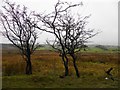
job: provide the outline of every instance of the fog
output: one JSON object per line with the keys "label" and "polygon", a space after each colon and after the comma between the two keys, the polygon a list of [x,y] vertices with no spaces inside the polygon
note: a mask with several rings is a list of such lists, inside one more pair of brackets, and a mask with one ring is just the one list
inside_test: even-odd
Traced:
{"label": "fog", "polygon": [[[118,43],[118,0],[82,0],[84,1],[76,0],[60,0],[62,1],[66,1],[74,3],[78,3],[82,1],[83,2],[83,6],[80,7],[76,10],[75,11],[79,13],[79,14],[83,16],[92,14],[91,15],[91,16],[88,20],[89,24],[88,25],[89,28],[94,29],[96,30],[94,31],[101,31],[101,33],[100,33],[96,36],[91,39],[90,38],[90,43],[93,44],[111,45],[117,45]],[[57,1],[58,0],[10,0],[8,1],[15,2],[16,2],[16,4],[24,5],[26,6],[31,10],[38,12],[42,12],[47,13],[51,12],[54,8],[54,6]],[[40,43],[45,43],[46,41],[46,39],[52,39],[53,37],[52,35],[44,32],[43,31],[40,35],[39,33],[39,39],[37,41]],[[11,43],[6,39],[5,39],[0,33],[0,43]],[[0,0],[0,9],[2,8],[1,6],[4,5],[2,0]],[[0,30],[4,30],[3,29],[0,25]]]}

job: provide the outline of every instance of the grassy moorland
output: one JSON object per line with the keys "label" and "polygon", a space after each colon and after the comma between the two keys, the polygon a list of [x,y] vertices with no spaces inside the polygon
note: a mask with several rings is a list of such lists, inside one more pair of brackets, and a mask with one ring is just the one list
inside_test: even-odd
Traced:
{"label": "grassy moorland", "polygon": [[[17,51],[13,50],[14,51],[7,50],[3,50],[2,66],[3,70],[3,76],[2,81],[3,79],[3,85],[2,83],[3,88],[117,88],[118,86],[118,57],[119,53],[118,53],[114,50],[109,50],[112,52],[106,51],[105,51],[95,48],[94,49],[90,48],[89,49],[88,51],[82,51],[82,53],[79,53],[77,54],[78,58],[77,63],[79,70],[81,76],[78,79],[75,75],[74,69],[72,65],[71,58],[69,58],[70,61],[69,64],[70,75],[65,78],[59,78],[59,75],[62,75],[64,72],[64,68],[60,56],[59,58],[59,54],[53,51],[46,50],[42,49],[43,50],[37,50],[32,56],[33,74],[31,75],[27,75],[23,74],[26,72],[24,70],[25,66],[25,62],[22,58]],[[105,71],[109,69],[111,67],[113,67],[113,69],[111,72],[115,80],[107,79],[106,81],[105,77],[108,77],[105,72]]]}

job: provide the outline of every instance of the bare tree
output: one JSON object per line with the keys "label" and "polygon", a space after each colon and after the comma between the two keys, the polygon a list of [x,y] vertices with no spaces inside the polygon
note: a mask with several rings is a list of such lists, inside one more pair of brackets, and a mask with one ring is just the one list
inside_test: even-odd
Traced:
{"label": "bare tree", "polygon": [[88,39],[92,38],[93,37],[98,34],[98,32],[96,33],[92,32],[95,30],[93,29],[89,29],[87,30],[86,26],[88,22],[87,23],[87,18],[91,17],[90,16],[86,16],[83,18],[81,18],[78,14],[78,18],[73,16],[72,15],[71,13],[67,12],[65,12],[67,13],[63,15],[61,19],[60,17],[59,20],[61,23],[62,27],[61,31],[61,35],[63,39],[64,45],[66,49],[67,53],[65,54],[69,54],[72,57],[73,61],[73,65],[75,69],[77,77],[79,77],[80,76],[78,68],[76,64],[77,57],[75,53],[79,52],[81,49],[86,47],[85,43],[87,43]]}
{"label": "bare tree", "polygon": [[[61,2],[58,0],[59,1],[55,4],[54,9],[55,10],[51,13],[46,15],[42,14],[35,14],[37,15],[34,15],[38,17],[38,21],[39,19],[43,25],[41,25],[42,27],[36,25],[36,28],[41,29],[39,30],[45,31],[54,35],[55,35],[55,39],[53,43],[53,44],[50,45],[55,49],[59,51],[60,55],[62,58],[62,60],[64,64],[65,69],[65,73],[64,76],[68,76],[69,72],[68,67],[68,58],[66,52],[67,54],[66,49],[63,41],[63,37],[61,33],[62,33],[63,29],[64,26],[61,26],[61,22],[63,25],[64,23],[60,21],[60,17],[61,19],[62,17],[70,8],[82,5],[82,3],[78,4],[74,4],[72,5],[66,2]],[[50,43],[51,42],[47,41],[48,44],[50,44]]]}
{"label": "bare tree", "polygon": [[41,29],[39,30],[45,31],[54,35],[55,35],[55,38],[52,44],[48,41],[46,42],[54,48],[54,49],[58,50],[62,58],[64,64],[65,70],[65,75],[66,77],[69,73],[68,66],[68,54],[72,57],[73,61],[73,65],[75,69],[77,77],[79,77],[79,71],[77,66],[76,63],[77,58],[75,53],[79,52],[83,47],[84,49],[85,44],[89,38],[91,38],[97,34],[98,33],[93,33],[94,30],[88,30],[85,28],[88,22],[87,23],[87,18],[91,17],[89,16],[87,16],[83,17],[83,18],[78,15],[77,18],[73,16],[72,17],[72,13],[70,13],[71,8],[74,7],[82,5],[82,3],[78,4],[74,4],[72,5],[66,2],[62,2],[58,1],[55,5],[54,9],[55,9],[52,13],[45,15],[44,14],[42,15],[38,14],[36,15],[40,21],[43,21],[40,23],[43,23],[42,27],[36,26],[36,28]]}
{"label": "bare tree", "polygon": [[[59,18],[58,17],[59,21],[59,24],[60,26],[58,34],[59,32],[59,36],[61,39],[62,44],[64,48],[64,52],[65,52],[62,57],[65,57],[66,59],[67,67],[68,65],[68,61],[67,54],[68,54],[72,57],[73,61],[73,65],[75,69],[76,73],[77,78],[78,77],[80,76],[78,68],[76,64],[77,57],[76,54],[78,51],[79,53],[82,48],[86,48],[88,46],[84,44],[87,43],[88,39],[92,38],[93,37],[98,34],[98,32],[96,33],[92,32],[94,31],[94,29],[90,29],[88,30],[85,28],[88,22],[87,23],[87,19],[91,16],[86,16],[83,18],[82,19],[79,15],[78,17],[79,18],[77,18],[73,16],[72,15],[70,12],[67,12],[64,14]],[[62,52],[61,50],[63,49],[60,48],[61,44],[59,40],[57,39],[55,39],[53,44],[51,46],[56,49],[58,49],[58,51],[60,51],[61,54]],[[63,59],[64,61],[64,58]]]}
{"label": "bare tree", "polygon": [[38,46],[36,43],[37,37],[38,39],[36,30],[34,26],[35,26],[36,23],[37,25],[37,20],[34,18],[32,14],[35,12],[28,12],[26,7],[24,5],[23,8],[20,8],[20,5],[13,4],[9,2],[6,1],[5,4],[6,4],[3,8],[3,12],[0,12],[0,18],[2,25],[4,29],[5,30],[1,31],[3,35],[4,36],[13,44],[20,50],[21,55],[22,55],[26,62],[26,74],[32,74],[32,68],[31,59],[31,55],[35,50]]}

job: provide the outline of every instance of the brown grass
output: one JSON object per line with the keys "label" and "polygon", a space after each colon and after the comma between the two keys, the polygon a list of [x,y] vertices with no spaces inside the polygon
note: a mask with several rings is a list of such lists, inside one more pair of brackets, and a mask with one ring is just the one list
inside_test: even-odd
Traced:
{"label": "brown grass", "polygon": [[[104,73],[104,69],[105,70],[111,67],[114,67],[115,70],[112,72],[115,73],[117,72],[118,54],[110,53],[80,53],[77,54],[78,58],[77,63],[80,71],[83,74],[87,72],[94,74]],[[38,73],[45,74],[57,72],[62,74],[64,70],[64,67],[62,63],[63,63],[58,53],[50,51],[42,50],[41,51],[37,51],[32,55],[32,59],[33,73]],[[11,75],[20,74],[24,74],[25,66],[25,62],[19,54],[18,52],[16,53],[11,51],[11,53],[8,53],[7,51],[3,53],[2,60],[3,75]],[[72,60],[69,56],[70,63],[69,61],[69,65],[70,73],[75,73],[72,64]]]}
{"label": "brown grass", "polygon": [[[50,51],[40,50],[41,51],[36,51],[32,56],[32,60],[33,74],[31,75],[25,75],[25,62],[22,58],[17,51],[4,51],[3,54],[2,62],[3,74],[2,81],[3,79],[3,88],[43,88],[47,87],[60,88],[71,88],[75,87],[82,88],[117,88],[118,86],[118,79],[119,81],[118,74],[118,54],[116,53],[79,53],[77,54],[78,58],[77,59],[77,63],[81,77],[80,75],[80,78],[76,78],[75,73],[72,62],[72,59],[69,57],[70,62],[69,63],[70,76],[67,77],[63,79],[59,78],[59,75],[62,75],[64,72],[64,67],[61,58],[58,53]],[[110,69],[108,68],[113,67],[113,69],[111,72],[115,80],[114,83],[111,79],[107,80],[105,79],[106,75],[108,77],[105,72],[105,70]]]}

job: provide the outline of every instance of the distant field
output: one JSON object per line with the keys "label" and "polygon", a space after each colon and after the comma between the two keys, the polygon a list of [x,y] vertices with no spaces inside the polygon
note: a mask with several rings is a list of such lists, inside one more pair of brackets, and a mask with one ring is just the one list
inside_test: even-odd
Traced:
{"label": "distant field", "polygon": [[[70,74],[68,77],[64,78],[59,78],[59,75],[62,75],[64,71],[64,68],[60,57],[58,53],[53,51],[43,49],[39,50],[38,50],[33,54],[32,59],[33,70],[33,74],[28,76],[24,74],[25,62],[19,54],[19,52],[17,51],[11,51],[7,50],[3,51],[2,65],[3,71],[3,88],[117,88],[118,86],[118,79],[119,81],[118,74],[118,53],[115,52],[117,51],[110,50],[113,52],[105,52],[97,48],[92,49],[92,47],[87,49],[89,50],[87,51],[82,51],[82,53],[79,53],[77,54],[78,58],[77,63],[79,70],[81,76],[78,79],[75,75],[75,73],[72,64],[70,56],[69,58],[70,62],[69,64]],[[113,74],[115,81],[113,81],[110,79],[106,80],[105,77],[107,77],[105,70],[107,70],[111,67],[113,67],[113,69],[111,73]]]}
{"label": "distant field", "polygon": [[109,48],[106,50],[96,47],[88,47],[85,52],[89,52],[102,53],[116,53],[120,52],[118,49],[119,48],[113,47]]}
{"label": "distant field", "polygon": [[[85,49],[80,50],[83,52],[90,52],[101,53],[103,52],[104,53],[120,53],[120,47],[107,45],[88,45],[88,46],[85,51],[83,50]],[[10,51],[11,50],[16,52],[18,50],[14,45],[10,44],[2,44],[2,47],[3,51],[7,51],[9,50]],[[41,44],[39,48],[36,49],[39,50],[47,50],[54,51],[54,49],[48,45],[44,44],[46,45],[42,44]],[[1,44],[0,43],[0,45],[1,45]],[[4,53],[5,52],[3,52],[3,53]]]}
{"label": "distant field", "polygon": [[[82,48],[81,52],[87,52],[100,53],[120,53],[120,48],[119,50],[117,46],[103,46],[107,49],[97,47],[94,45],[95,46],[90,45],[92,46],[88,46],[85,50],[83,49]],[[44,47],[40,47],[36,50],[49,50],[54,51],[54,49],[51,49],[53,48],[46,46],[48,47],[42,46]]]}

